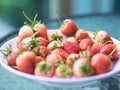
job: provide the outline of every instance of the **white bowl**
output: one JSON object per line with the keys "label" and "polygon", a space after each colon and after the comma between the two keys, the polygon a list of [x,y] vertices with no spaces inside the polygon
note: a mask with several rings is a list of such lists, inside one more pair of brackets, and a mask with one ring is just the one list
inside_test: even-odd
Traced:
{"label": "white bowl", "polygon": [[[32,80],[36,81],[42,84],[53,86],[58,86],[60,87],[65,86],[69,86],[80,85],[86,83],[92,82],[98,80],[96,81],[100,80],[110,77],[114,75],[120,71],[120,57],[119,60],[116,61],[111,71],[108,72],[100,75],[91,76],[82,78],[75,78],[75,77],[67,79],[58,79],[54,77],[52,78],[48,78],[37,76],[24,73],[19,71],[12,67],[8,66],[6,58],[4,58],[4,57],[0,52],[0,62],[3,67],[9,71],[13,73],[18,75],[19,76]],[[0,50],[2,50],[7,49],[5,48],[9,45],[12,45],[12,48],[16,47],[16,45],[17,37],[14,38],[8,41],[4,44],[1,46]],[[118,45],[119,43],[119,41],[113,38],[112,38],[115,44]],[[55,30],[48,30],[48,33],[50,33],[54,31],[57,31]],[[120,48],[118,48],[119,49],[120,51]]]}

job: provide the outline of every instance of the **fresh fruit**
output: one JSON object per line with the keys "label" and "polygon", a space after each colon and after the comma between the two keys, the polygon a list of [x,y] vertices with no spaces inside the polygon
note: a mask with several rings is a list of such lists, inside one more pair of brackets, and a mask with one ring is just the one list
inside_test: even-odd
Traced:
{"label": "fresh fruit", "polygon": [[80,50],[84,50],[82,51],[87,50],[87,48],[90,48],[92,46],[93,42],[90,38],[84,38],[86,39],[82,39],[79,44]]}
{"label": "fresh fruit", "polygon": [[50,62],[56,65],[56,66],[60,66],[58,65],[62,63],[66,61],[65,60],[60,54],[52,54],[54,53],[50,54],[46,57],[46,61],[49,62]]}
{"label": "fresh fruit", "polygon": [[44,60],[44,58],[40,56],[36,56],[35,59],[35,63],[38,63]]}
{"label": "fresh fruit", "polygon": [[41,61],[43,62],[39,62],[36,66],[34,73],[36,76],[48,77],[52,77],[54,74],[55,68],[54,64],[50,63],[51,62]]}
{"label": "fresh fruit", "polygon": [[41,45],[41,42],[39,38],[30,37],[26,37],[28,38],[24,38],[18,45],[18,48],[22,50],[31,50],[35,47]]}
{"label": "fresh fruit", "polygon": [[33,34],[33,30],[31,29],[32,28],[26,25],[24,25],[24,26],[20,28],[18,36],[18,41],[17,42],[18,44],[24,39],[28,37],[31,37]]}
{"label": "fresh fruit", "polygon": [[68,53],[63,49],[55,49],[52,53],[56,54],[60,54],[64,59],[68,59],[67,58],[69,54],[70,53]]}
{"label": "fresh fruit", "polygon": [[47,39],[47,28],[44,24],[40,23],[38,23],[33,27],[36,32],[37,32],[39,33],[35,36],[38,37],[42,37],[46,39]]}
{"label": "fresh fruit", "polygon": [[72,42],[77,43],[77,39],[76,41],[75,37],[69,37],[65,40],[68,41]]}
{"label": "fresh fruit", "polygon": [[85,38],[90,38],[89,34],[87,33],[89,32],[85,32],[87,31],[83,29],[79,29],[76,33],[75,35],[75,39],[79,41]]}
{"label": "fresh fruit", "polygon": [[80,49],[78,44],[74,42],[66,41],[62,44],[64,45],[64,49],[69,53],[71,54],[72,53],[79,53]]}
{"label": "fresh fruit", "polygon": [[113,61],[117,59],[118,57],[118,51],[117,47],[113,44],[107,44],[105,45],[101,48],[100,52],[110,56],[111,60],[113,60]]}
{"label": "fresh fruit", "polygon": [[93,56],[91,59],[91,65],[95,71],[96,74],[102,74],[107,72],[111,70],[113,65],[112,61],[110,59],[107,55],[100,53],[98,53],[94,55]]}
{"label": "fresh fruit", "polygon": [[60,41],[55,40],[55,41],[50,42],[47,47],[48,49],[48,50],[52,51],[58,48],[62,48],[63,46],[62,42]]}
{"label": "fresh fruit", "polygon": [[71,78],[72,76],[72,69],[68,66],[66,64],[62,64],[58,66],[55,71],[55,76],[58,78]]}
{"label": "fresh fruit", "polygon": [[19,71],[27,73],[32,74],[34,73],[35,65],[35,54],[34,53],[29,51],[26,51],[22,53],[17,57],[16,62],[16,64],[18,68]]}
{"label": "fresh fruit", "polygon": [[50,42],[46,39],[42,37],[38,37],[40,40],[41,45],[43,46],[47,46],[49,43]]}
{"label": "fresh fruit", "polygon": [[95,42],[99,42],[103,43],[108,42],[109,43],[113,43],[113,42],[110,36],[107,32],[102,30],[97,30],[99,31],[96,31],[94,38]]}
{"label": "fresh fruit", "polygon": [[12,49],[11,45],[7,47],[6,50],[1,50],[1,53],[5,56],[3,57],[7,58],[8,65],[12,66],[16,66],[16,59],[18,55],[18,49],[16,48]]}
{"label": "fresh fruit", "polygon": [[54,31],[56,32],[48,33],[48,38],[49,42],[54,41],[52,40],[57,40],[62,41],[63,40],[63,36],[60,32]]}
{"label": "fresh fruit", "polygon": [[[55,30],[47,32],[47,26],[41,23],[36,20],[38,14],[35,15],[33,20],[29,18],[25,12],[23,10],[23,14],[25,17],[29,22],[29,23],[25,22],[23,27],[20,28],[18,36],[17,43],[16,42],[12,42],[9,44],[13,44],[12,48],[6,47],[6,50],[0,50],[6,58],[9,66],[13,67],[17,70],[25,73],[30,74],[36,75],[36,77],[40,76],[43,77],[64,78],[72,78],[73,76],[73,79],[95,75],[106,73],[112,70],[113,67],[118,59],[118,53],[119,51],[117,47],[110,36],[106,31],[96,31],[95,33],[91,32],[87,32],[86,30],[82,29],[78,29],[78,28],[74,21],[70,19],[67,19],[62,22],[58,16],[57,14],[57,17],[61,24],[60,31],[55,31]],[[13,49],[14,45],[16,45],[15,48],[14,47]]]}
{"label": "fresh fruit", "polygon": [[33,49],[33,50],[37,56],[40,56],[45,58],[45,56],[46,58],[49,53],[50,55],[49,49],[48,51],[47,47],[43,46],[38,46]]}
{"label": "fresh fruit", "polygon": [[103,45],[101,44],[103,43],[99,43],[97,42],[95,43],[91,46],[90,51],[91,56],[92,56],[97,53],[99,53]]}
{"label": "fresh fruit", "polygon": [[66,62],[70,67],[72,67],[75,61],[79,58],[79,54],[73,53],[71,54],[67,57]]}
{"label": "fresh fruit", "polygon": [[73,36],[76,32],[78,29],[78,28],[73,20],[69,19],[67,19],[63,21],[60,28],[62,34],[68,37]]}
{"label": "fresh fruit", "polygon": [[76,61],[75,62],[73,66],[73,72],[74,76],[78,78],[82,77],[86,77],[91,75],[93,71],[92,68],[92,67],[88,59],[86,58],[81,58]]}

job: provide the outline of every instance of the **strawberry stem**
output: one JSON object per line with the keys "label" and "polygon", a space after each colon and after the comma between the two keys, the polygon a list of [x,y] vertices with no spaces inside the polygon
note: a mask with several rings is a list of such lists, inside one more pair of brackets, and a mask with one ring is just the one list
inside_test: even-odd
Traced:
{"label": "strawberry stem", "polygon": [[103,45],[105,45],[113,42],[110,40],[103,43]]}
{"label": "strawberry stem", "polygon": [[60,23],[60,24],[64,24],[63,23],[61,20],[57,10],[56,11],[56,16],[58,20]]}
{"label": "strawberry stem", "polygon": [[27,15],[23,10],[23,14],[26,19],[30,22],[32,23],[33,22]]}
{"label": "strawberry stem", "polygon": [[4,56],[5,57],[7,58],[10,54],[12,52],[12,48],[10,44],[7,48],[6,46],[6,50],[0,50],[1,52]]}
{"label": "strawberry stem", "polygon": [[84,77],[85,76],[89,76],[91,72],[92,68],[91,65],[86,63],[87,64],[83,64],[80,69],[80,70]]}
{"label": "strawberry stem", "polygon": [[117,47],[115,47],[111,53],[109,55],[110,59],[111,58],[113,54],[114,54],[117,49]]}

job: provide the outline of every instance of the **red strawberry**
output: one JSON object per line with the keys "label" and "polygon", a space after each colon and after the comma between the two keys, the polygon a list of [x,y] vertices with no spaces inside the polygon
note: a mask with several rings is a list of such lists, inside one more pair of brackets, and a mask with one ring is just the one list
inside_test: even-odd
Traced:
{"label": "red strawberry", "polygon": [[62,34],[68,37],[73,36],[76,32],[78,29],[78,28],[73,20],[69,19],[68,19],[64,20],[64,21],[61,26],[60,29]]}
{"label": "red strawberry", "polygon": [[71,78],[72,76],[72,69],[68,66],[66,64],[62,64],[56,68],[55,72],[55,76],[58,78]]}
{"label": "red strawberry", "polygon": [[89,38],[85,38],[84,40],[83,38],[79,44],[80,49],[84,51],[85,50],[89,47],[91,47],[93,43],[93,41]]}
{"label": "red strawberry", "polygon": [[102,74],[107,72],[111,70],[113,65],[112,61],[110,59],[107,55],[100,53],[98,53],[94,55],[93,56],[91,60],[91,64],[93,68],[94,69],[96,74]]}
{"label": "red strawberry", "polygon": [[32,28],[26,25],[25,25],[21,28],[20,28],[18,36],[18,40],[17,43],[19,44],[24,38],[29,37],[33,35],[33,30],[31,29]]}
{"label": "red strawberry", "polygon": [[[117,47],[113,44],[108,44],[104,45],[101,49],[100,52],[106,54],[106,55],[110,55],[111,56],[111,60],[116,60],[118,57],[118,51]],[[115,51],[114,52],[114,50],[115,50]]]}
{"label": "red strawberry", "polygon": [[19,71],[27,73],[32,74],[34,73],[35,65],[35,54],[34,53],[29,51],[26,51],[24,52],[17,57],[16,62],[17,66]]}
{"label": "red strawberry", "polygon": [[84,29],[80,29],[76,32],[75,37],[76,40],[81,40],[85,38],[90,38],[89,33],[88,35],[88,31],[87,33]]}
{"label": "red strawberry", "polygon": [[90,64],[89,60],[86,58],[81,58],[76,61],[75,62],[73,66],[73,72],[74,76],[78,78],[83,77],[89,76],[93,73],[92,66]]}
{"label": "red strawberry", "polygon": [[105,31],[96,31],[94,38],[96,42],[100,42],[105,43],[106,42],[113,43],[113,42],[109,34]]}
{"label": "red strawberry", "polygon": [[68,53],[63,49],[56,49],[51,53],[60,54],[64,59],[68,59],[67,58],[69,54],[70,53]]}
{"label": "red strawberry", "polygon": [[78,44],[74,42],[66,41],[64,43],[64,48],[67,52],[71,54],[72,53],[79,53],[79,51],[80,49]]}
{"label": "red strawberry", "polygon": [[55,68],[54,64],[49,62],[43,61],[41,62],[39,62],[36,66],[34,73],[36,76],[48,77],[52,77],[54,74]]}
{"label": "red strawberry", "polygon": [[96,43],[98,42],[95,43],[91,46],[90,51],[91,56],[92,56],[97,53],[99,53],[103,45],[100,43]]}

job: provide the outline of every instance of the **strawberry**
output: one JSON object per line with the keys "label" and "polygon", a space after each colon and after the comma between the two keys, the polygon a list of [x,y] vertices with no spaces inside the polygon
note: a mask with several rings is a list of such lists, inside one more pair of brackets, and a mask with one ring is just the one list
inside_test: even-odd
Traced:
{"label": "strawberry", "polygon": [[108,43],[113,43],[113,42],[110,36],[106,31],[98,30],[97,30],[94,35],[95,35],[94,38],[95,42],[99,42],[103,43],[107,42]]}
{"label": "strawberry", "polygon": [[27,37],[31,37],[35,32],[35,30],[33,28],[37,22],[36,20],[37,16],[37,13],[34,17],[34,20],[31,20],[23,10],[23,14],[26,19],[30,22],[30,24],[26,22],[25,21],[25,25],[19,30],[18,39],[17,43],[19,44],[23,39]]}
{"label": "strawberry", "polygon": [[71,78],[72,76],[72,70],[69,66],[65,64],[62,64],[56,68],[55,72],[55,76],[58,78]]}
{"label": "strawberry", "polygon": [[73,53],[71,54],[67,57],[66,62],[70,67],[72,67],[75,61],[79,58],[79,54]]}
{"label": "strawberry", "polygon": [[29,51],[26,51],[24,52],[17,57],[16,62],[17,66],[19,71],[27,73],[32,74],[34,73],[35,65],[35,54],[34,53]]}
{"label": "strawberry", "polygon": [[63,45],[64,45],[64,49],[69,53],[71,54],[72,53],[79,53],[79,51],[80,49],[78,44],[74,42],[66,41],[65,41]]}
{"label": "strawberry", "polygon": [[50,63],[51,62],[42,61],[40,62],[36,65],[36,67],[34,73],[36,76],[48,77],[52,77],[54,74],[55,68],[54,64]]}
{"label": "strawberry", "polygon": [[19,44],[22,40],[33,35],[34,32],[33,31],[29,26],[25,25],[21,28],[20,29],[19,31],[17,43]]}
{"label": "strawberry", "polygon": [[91,46],[90,51],[91,56],[92,56],[97,53],[99,53],[103,45],[100,43],[96,43],[98,42],[95,43]]}
{"label": "strawberry", "polygon": [[79,41],[85,38],[90,38],[89,34],[87,33],[89,32],[85,32],[87,31],[83,29],[79,29],[76,33],[75,35],[75,39]]}
{"label": "strawberry", "polygon": [[16,66],[16,59],[18,55],[18,49],[16,48],[12,49],[12,47],[10,46],[5,48],[7,49],[5,50],[0,50],[1,52],[5,57],[6,58],[7,58],[8,65],[12,66]]}
{"label": "strawberry", "polygon": [[107,44],[105,45],[101,48],[100,52],[110,56],[111,60],[113,60],[113,61],[117,59],[118,57],[118,51],[117,47],[113,44]]}
{"label": "strawberry", "polygon": [[83,77],[90,76],[92,73],[93,72],[92,67],[88,59],[86,58],[78,58],[80,59],[76,60],[73,66],[73,72],[74,76],[78,78]]}
{"label": "strawberry", "polygon": [[40,56],[36,56],[35,59],[35,63],[38,63],[44,60],[44,58]]}
{"label": "strawberry", "polygon": [[69,37],[65,40],[68,41],[77,43],[77,39],[76,41],[75,37]]}
{"label": "strawberry", "polygon": [[69,54],[70,53],[68,53],[63,49],[56,49],[51,53],[55,54],[53,53],[58,54],[60,54],[64,59],[68,59],[67,58]]}
{"label": "strawberry", "polygon": [[73,20],[69,19],[67,19],[63,21],[60,28],[62,34],[68,37],[73,36],[76,32],[78,29],[78,28]]}
{"label": "strawberry", "polygon": [[111,70],[113,65],[112,61],[110,59],[107,55],[100,53],[96,53],[98,54],[93,55],[91,59],[91,64],[96,74],[102,74],[107,72]]}
{"label": "strawberry", "polygon": [[60,32],[54,31],[56,32],[53,32],[49,34],[48,33],[48,38],[49,42],[54,41],[52,40],[57,40],[62,41],[63,40],[63,36]]}
{"label": "strawberry", "polygon": [[37,37],[42,37],[46,39],[47,39],[47,28],[44,24],[40,23],[36,23],[38,24],[34,24],[36,25],[33,27],[36,33],[37,32],[39,33],[35,36]]}
{"label": "strawberry", "polygon": [[55,41],[50,42],[47,47],[48,49],[48,50],[52,51],[58,48],[62,48],[63,46],[62,42],[60,41],[55,40]]}
{"label": "strawberry", "polygon": [[43,46],[38,46],[33,49],[33,50],[37,56],[40,56],[45,58],[49,53],[50,55],[49,49],[48,51],[47,47]]}
{"label": "strawberry", "polygon": [[35,47],[42,45],[43,46],[47,46],[48,42],[47,40],[41,37],[36,37],[38,38],[34,37],[28,37],[24,39],[18,44],[18,48],[22,50],[31,50]]}
{"label": "strawberry", "polygon": [[38,37],[40,40],[42,46],[47,46],[49,42],[48,40],[42,37]]}
{"label": "strawberry", "polygon": [[31,50],[35,47],[41,45],[40,39],[38,38],[28,37],[24,39],[19,43],[18,48],[22,49],[23,50]]}
{"label": "strawberry", "polygon": [[84,38],[86,39],[82,39],[79,44],[80,50],[84,50],[83,51],[87,49],[87,48],[92,46],[93,42],[90,38]]}
{"label": "strawberry", "polygon": [[54,53],[50,54],[46,57],[46,61],[54,64],[57,66],[63,62],[65,62],[65,59],[59,54],[52,54]]}

